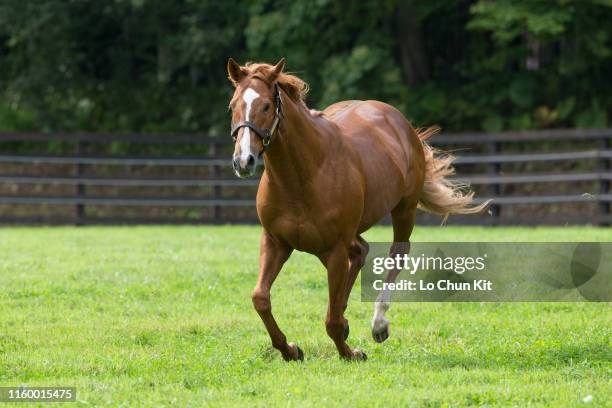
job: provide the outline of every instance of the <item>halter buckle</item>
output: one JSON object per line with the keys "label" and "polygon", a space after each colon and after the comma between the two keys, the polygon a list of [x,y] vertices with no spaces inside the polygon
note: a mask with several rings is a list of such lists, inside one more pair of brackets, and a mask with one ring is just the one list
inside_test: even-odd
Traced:
{"label": "halter buckle", "polygon": [[269,134],[261,138],[262,142],[262,144],[264,147],[264,148],[268,146],[270,143],[271,139],[271,135]]}

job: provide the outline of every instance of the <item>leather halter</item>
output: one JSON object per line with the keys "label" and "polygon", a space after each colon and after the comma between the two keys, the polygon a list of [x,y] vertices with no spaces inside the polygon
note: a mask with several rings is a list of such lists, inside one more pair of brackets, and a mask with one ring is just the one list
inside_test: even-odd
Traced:
{"label": "leather halter", "polygon": [[241,121],[234,126],[231,131],[231,135],[235,143],[236,140],[236,136],[240,128],[246,127],[253,130],[261,139],[264,150],[270,143],[272,137],[277,129],[280,122],[283,116],[282,109],[282,100],[278,83],[274,83],[275,93],[275,102],[276,108],[275,117],[270,128],[260,128],[255,123],[248,121]]}

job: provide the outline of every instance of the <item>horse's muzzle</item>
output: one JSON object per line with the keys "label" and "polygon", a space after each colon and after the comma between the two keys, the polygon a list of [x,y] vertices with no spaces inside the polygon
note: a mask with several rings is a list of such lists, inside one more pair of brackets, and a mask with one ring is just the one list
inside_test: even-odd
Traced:
{"label": "horse's muzzle", "polygon": [[244,158],[238,155],[233,157],[232,164],[233,169],[236,175],[241,178],[247,178],[251,177],[255,175],[256,165],[257,160],[254,155],[250,154]]}

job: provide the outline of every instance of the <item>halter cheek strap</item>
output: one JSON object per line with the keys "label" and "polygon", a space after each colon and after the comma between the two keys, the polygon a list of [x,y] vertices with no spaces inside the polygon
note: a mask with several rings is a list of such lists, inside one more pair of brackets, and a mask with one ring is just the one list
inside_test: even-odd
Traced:
{"label": "halter cheek strap", "polygon": [[272,137],[276,131],[282,118],[282,102],[279,85],[275,82],[274,86],[275,90],[275,102],[276,108],[275,117],[270,128],[261,128],[254,123],[249,121],[242,121],[238,123],[232,128],[231,133],[232,138],[236,141],[236,136],[240,128],[246,127],[254,131],[260,138],[265,149],[270,143]]}

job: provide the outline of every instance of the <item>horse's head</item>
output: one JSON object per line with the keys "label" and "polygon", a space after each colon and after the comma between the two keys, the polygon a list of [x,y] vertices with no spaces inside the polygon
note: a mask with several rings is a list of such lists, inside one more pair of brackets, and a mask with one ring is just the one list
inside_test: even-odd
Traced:
{"label": "horse's head", "polygon": [[229,78],[235,87],[235,91],[229,105],[232,112],[232,126],[231,131],[235,144],[233,156],[233,168],[236,175],[242,178],[250,177],[256,174],[259,159],[270,142],[279,124],[281,116],[281,107],[280,90],[276,81],[285,66],[285,58],[281,59],[275,66],[270,65],[258,64],[257,69],[250,69],[250,66],[241,66],[230,57],[227,67]]}

